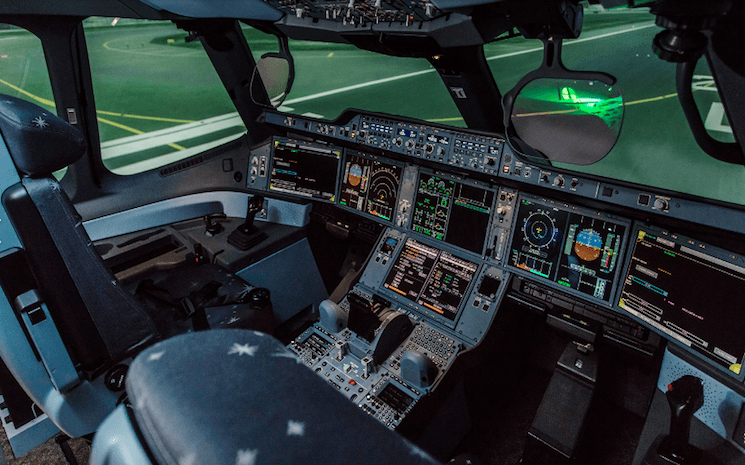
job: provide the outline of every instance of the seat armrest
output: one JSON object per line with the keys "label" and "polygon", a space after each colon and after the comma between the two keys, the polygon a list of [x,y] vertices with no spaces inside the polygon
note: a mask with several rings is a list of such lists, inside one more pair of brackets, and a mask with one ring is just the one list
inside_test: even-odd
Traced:
{"label": "seat armrest", "polygon": [[38,352],[55,388],[62,393],[68,392],[78,385],[81,381],[46,305],[41,298],[37,290],[32,289],[16,297],[14,301],[14,308],[21,318]]}

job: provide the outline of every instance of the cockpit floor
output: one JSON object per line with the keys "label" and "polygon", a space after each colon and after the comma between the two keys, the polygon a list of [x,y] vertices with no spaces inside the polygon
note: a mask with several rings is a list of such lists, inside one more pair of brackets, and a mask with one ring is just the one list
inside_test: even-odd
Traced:
{"label": "cockpit floor", "polygon": [[[19,458],[15,458],[12,452],[10,444],[3,428],[0,428],[0,445],[4,454],[0,458],[0,465],[69,465],[54,437],[50,439],[35,449]],[[67,441],[79,465],[87,465],[89,461],[90,449],[89,441],[83,438],[78,438]]]}

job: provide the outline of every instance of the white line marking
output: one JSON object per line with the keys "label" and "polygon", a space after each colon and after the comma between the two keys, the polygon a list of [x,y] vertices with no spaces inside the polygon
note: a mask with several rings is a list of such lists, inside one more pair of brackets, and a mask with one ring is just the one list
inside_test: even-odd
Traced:
{"label": "white line marking", "polygon": [[232,141],[245,134],[242,132],[233,135],[183,150],[173,152],[123,166],[112,170],[115,174],[124,175],[130,175],[139,173],[164,166],[174,162],[179,161]]}
{"label": "white line marking", "polygon": [[309,95],[285,101],[285,104],[293,104],[346,92],[376,85],[395,81],[417,76],[430,73],[435,71],[434,67],[425,70],[399,75],[353,85]]}
{"label": "white line marking", "polygon": [[707,130],[717,131],[730,134],[734,134],[731,126],[722,124],[724,120],[725,112],[723,104],[719,102],[713,102],[711,106],[704,125]]}
{"label": "white line marking", "polygon": [[[102,159],[108,159],[140,151],[205,135],[231,127],[238,126],[243,124],[237,112],[233,112],[193,123],[184,124],[157,131],[122,138],[102,143]],[[292,99],[286,100],[280,110],[289,111],[294,110],[288,105],[309,101],[342,93],[419,76],[435,72],[433,67],[427,69],[356,84],[318,93]],[[606,33],[591,37],[565,42],[565,46],[600,39],[656,26],[654,23],[642,26]],[[488,61],[511,57],[543,50],[542,46],[488,57]],[[157,157],[153,160],[161,160],[157,166],[164,166],[162,160],[172,158],[176,160],[188,157],[184,150]],[[145,171],[141,167],[142,161],[130,166],[138,166],[134,172]],[[306,112],[303,116],[318,118],[322,116]],[[207,143],[198,147],[215,147],[214,143]],[[128,167],[121,167],[117,172],[129,171]],[[236,136],[232,136],[221,140],[232,140]],[[187,150],[192,153],[196,147]]]}
{"label": "white line marking", "polygon": [[[361,83],[332,90],[318,93],[285,101],[284,103],[289,105],[334,95],[341,93],[405,79],[435,72],[435,68],[430,68],[424,70]],[[645,28],[654,27],[656,24],[649,24],[643,26],[602,34],[596,36],[565,42],[565,45],[570,45],[600,39],[625,33],[637,31]],[[489,61],[543,50],[542,46],[525,50],[498,55],[486,58]]]}
{"label": "white line marking", "polygon": [[108,141],[101,144],[103,159],[108,159],[137,152],[164,145],[190,139],[209,134],[232,127],[240,126],[244,123],[236,111],[200,121],[173,126],[165,129]]}

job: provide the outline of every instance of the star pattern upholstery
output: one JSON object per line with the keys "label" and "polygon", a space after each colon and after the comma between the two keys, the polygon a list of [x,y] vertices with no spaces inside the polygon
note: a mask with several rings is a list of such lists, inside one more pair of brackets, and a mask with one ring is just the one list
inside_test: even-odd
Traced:
{"label": "star pattern upholstery", "polygon": [[428,464],[437,463],[426,453],[360,410],[303,364],[278,341],[269,335],[249,330],[227,329],[184,334],[163,341],[143,351],[129,368],[127,388],[132,405],[134,418],[151,455],[162,465],[227,464],[232,465],[343,463],[368,464]]}

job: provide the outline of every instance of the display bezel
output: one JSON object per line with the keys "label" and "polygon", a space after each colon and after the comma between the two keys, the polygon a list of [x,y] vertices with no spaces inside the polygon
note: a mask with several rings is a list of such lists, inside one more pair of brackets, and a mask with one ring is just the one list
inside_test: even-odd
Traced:
{"label": "display bezel", "polygon": [[[273,137],[270,148],[270,153],[266,189],[270,192],[310,200],[332,203],[336,203],[339,193],[340,176],[339,176],[342,165],[343,155],[343,150],[341,147],[291,139],[280,137]],[[286,144],[288,146],[311,152],[317,152],[321,156],[329,156],[324,154],[334,154],[337,159],[337,166],[334,175],[334,187],[332,197],[326,198],[320,196],[306,195],[298,191],[272,188],[272,182],[274,178],[273,171],[275,164],[275,152],[278,143]]]}
{"label": "display bezel", "polygon": [[[343,156],[340,165],[337,186],[336,204],[340,208],[381,222],[393,224],[398,210],[398,203],[401,197],[401,189],[405,172],[405,164],[388,158],[374,155],[369,153],[351,149],[344,149]],[[341,204],[344,185],[343,179],[346,165],[351,157],[359,157],[370,161],[383,163],[400,168],[401,172],[397,188],[396,198],[393,208],[392,216],[389,221],[383,217],[374,215],[350,206]]]}
{"label": "display bezel", "polygon": [[[662,228],[637,222],[634,222],[629,241],[635,241],[627,246],[628,252],[624,260],[622,284],[626,280],[633,258],[636,239],[640,231],[662,237],[678,244],[693,249],[700,248],[705,254],[733,265],[745,268],[745,258],[721,248],[692,239],[686,236],[671,232]],[[703,352],[693,349],[661,329],[635,314],[628,311],[620,305],[622,296],[623,286],[619,286],[618,293],[616,297],[614,309],[618,312],[638,322],[672,343],[697,359],[702,361],[717,371],[741,382],[745,381],[745,369],[738,374],[728,369]],[[745,354],[740,362],[745,363]],[[733,262],[733,257],[738,263]]]}
{"label": "display bezel", "polygon": [[[378,286],[378,292],[402,306],[412,310],[447,327],[454,329],[462,316],[467,305],[471,294],[479,278],[483,265],[481,262],[470,257],[460,255],[460,251],[456,252],[438,247],[430,241],[424,242],[417,237],[407,236],[403,236],[395,254],[391,259],[390,266],[386,270]],[[472,277],[465,291],[462,299],[452,320],[402,295],[390,290],[386,286],[387,277],[391,273],[399,259],[406,249],[406,245],[410,240],[415,241],[427,247],[438,250],[438,261],[440,255],[444,252],[458,259],[466,261],[473,264],[476,268]],[[422,290],[426,286],[428,279],[422,284]],[[436,260],[432,268],[439,262]]]}
{"label": "display bezel", "polygon": [[[512,220],[512,232],[504,250],[504,254],[501,258],[507,269],[516,274],[530,279],[538,281],[564,293],[607,308],[614,308],[624,275],[628,242],[632,224],[631,220],[567,203],[559,202],[529,194],[521,193],[518,197]],[[522,226],[518,224],[521,208],[523,201],[528,201],[546,208],[555,209],[571,214],[575,214],[598,218],[603,221],[614,223],[625,228],[620,244],[615,269],[613,282],[610,289],[608,301],[560,284],[552,279],[545,278],[510,264],[510,256],[515,235],[521,234]],[[560,250],[565,247],[566,236],[560,246]],[[559,263],[564,254],[560,252],[558,259]]]}
{"label": "display bezel", "polygon": [[[489,239],[492,233],[493,221],[498,195],[498,187],[493,187],[485,183],[473,180],[461,178],[437,171],[425,169],[420,169],[417,175],[412,201],[411,214],[408,222],[406,225],[407,232],[416,237],[424,238],[435,243],[445,245],[454,248],[460,252],[476,255],[484,257],[487,249]],[[417,196],[419,189],[419,184],[422,176],[434,176],[470,187],[481,189],[492,193],[492,198],[489,215],[485,227],[484,238],[479,251],[475,252],[459,246],[446,240],[447,235],[450,228],[450,218],[452,214],[452,206],[450,207],[443,239],[436,238],[413,229]]]}

